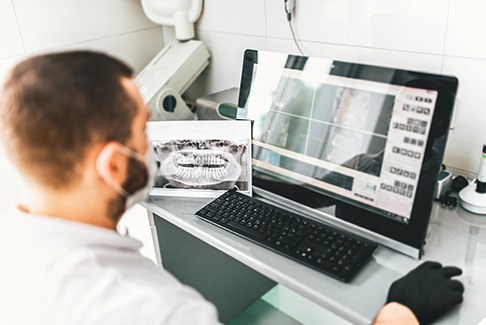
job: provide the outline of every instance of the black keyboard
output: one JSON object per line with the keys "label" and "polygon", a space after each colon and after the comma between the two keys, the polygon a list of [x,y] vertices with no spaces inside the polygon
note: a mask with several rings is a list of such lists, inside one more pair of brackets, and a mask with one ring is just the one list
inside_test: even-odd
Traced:
{"label": "black keyboard", "polygon": [[224,229],[271,249],[285,256],[337,279],[346,282],[350,281],[366,263],[371,259],[371,255],[377,245],[353,234],[344,232],[305,217],[271,205],[232,190],[225,193],[196,212],[197,216]]}

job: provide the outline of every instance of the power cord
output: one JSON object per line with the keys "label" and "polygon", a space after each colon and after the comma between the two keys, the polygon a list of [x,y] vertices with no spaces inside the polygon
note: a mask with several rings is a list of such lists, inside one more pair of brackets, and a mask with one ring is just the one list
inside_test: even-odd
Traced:
{"label": "power cord", "polygon": [[292,14],[295,9],[295,0],[284,0],[284,7],[286,14],[287,19],[291,32],[293,40],[298,50],[302,56],[305,56],[304,52],[301,47],[297,40],[296,34],[294,28],[292,21]]}

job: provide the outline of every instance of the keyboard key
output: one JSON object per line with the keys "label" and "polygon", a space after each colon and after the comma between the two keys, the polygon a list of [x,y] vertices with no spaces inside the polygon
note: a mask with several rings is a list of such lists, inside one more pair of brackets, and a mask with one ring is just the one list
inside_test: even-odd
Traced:
{"label": "keyboard key", "polygon": [[231,221],[227,223],[228,226],[237,230],[243,233],[248,235],[252,238],[265,239],[266,236],[263,234],[254,230],[241,225],[241,224]]}

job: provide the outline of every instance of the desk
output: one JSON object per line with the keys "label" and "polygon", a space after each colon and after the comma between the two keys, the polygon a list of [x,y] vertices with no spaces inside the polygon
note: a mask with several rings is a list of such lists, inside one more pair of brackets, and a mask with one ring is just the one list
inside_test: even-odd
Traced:
{"label": "desk", "polygon": [[[194,213],[211,200],[207,198],[152,198],[142,204],[151,214],[162,219],[263,275],[272,281],[279,283],[354,324],[370,324],[376,313],[384,303],[390,284],[422,262],[383,247],[378,247],[374,254],[371,262],[349,283],[340,282],[251,242],[198,219]],[[433,210],[423,260],[437,260],[446,265],[457,265],[463,269],[464,273],[460,278],[466,289],[463,304],[441,319],[440,324],[476,324],[486,317],[486,228],[486,217],[472,215],[458,207],[452,211],[436,205]]]}

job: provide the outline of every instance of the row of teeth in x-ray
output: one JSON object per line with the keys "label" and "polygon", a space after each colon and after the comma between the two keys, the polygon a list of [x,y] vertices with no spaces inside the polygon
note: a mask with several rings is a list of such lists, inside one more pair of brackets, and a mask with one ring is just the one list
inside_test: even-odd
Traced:
{"label": "row of teeth in x-ray", "polygon": [[230,153],[213,150],[189,150],[170,153],[168,158],[161,162],[160,173],[168,179],[173,180],[187,185],[194,186],[217,184],[229,181],[236,181],[239,177],[241,173],[241,167]]}
{"label": "row of teeth in x-ray", "polygon": [[219,179],[221,180],[228,176],[226,168],[222,167],[215,168],[209,167],[179,167],[175,170],[175,175],[181,179],[200,179],[201,182],[205,179]]}
{"label": "row of teeth in x-ray", "polygon": [[184,156],[182,155],[177,158],[177,165],[184,167],[224,167],[228,161],[221,156],[212,154],[213,155],[192,155]]}

